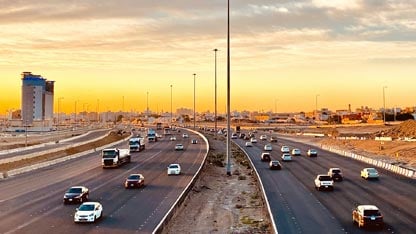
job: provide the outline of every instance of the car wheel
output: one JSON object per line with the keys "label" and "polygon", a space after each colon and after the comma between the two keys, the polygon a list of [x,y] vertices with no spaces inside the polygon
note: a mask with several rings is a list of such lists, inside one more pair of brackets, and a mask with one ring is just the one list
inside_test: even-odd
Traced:
{"label": "car wheel", "polygon": [[92,222],[95,222],[97,218],[96,217],[95,215],[94,218]]}
{"label": "car wheel", "polygon": [[89,194],[86,194],[85,200],[88,201],[89,197]]}

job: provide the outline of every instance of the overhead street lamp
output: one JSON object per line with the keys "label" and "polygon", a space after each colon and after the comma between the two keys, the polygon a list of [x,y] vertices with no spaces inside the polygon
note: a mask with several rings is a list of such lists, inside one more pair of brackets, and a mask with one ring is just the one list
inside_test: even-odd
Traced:
{"label": "overhead street lamp", "polygon": [[385,97],[385,90],[387,87],[388,86],[383,86],[383,124],[387,123],[386,122],[386,112]]}
{"label": "overhead street lamp", "polygon": [[231,155],[231,141],[230,112],[230,2],[231,1],[227,0],[227,139],[226,143],[227,153],[227,159],[226,174],[231,177],[231,159],[230,161]]}
{"label": "overhead street lamp", "polygon": [[315,97],[315,122],[318,118],[318,97],[320,96],[318,93]]}
{"label": "overhead street lamp", "polygon": [[58,100],[58,109],[57,124],[57,130],[59,128],[60,120],[60,110],[61,100],[65,98],[63,97],[59,97]]}
{"label": "overhead street lamp", "polygon": [[214,118],[215,124],[215,140],[217,137],[217,130],[218,132],[217,127],[217,55],[218,49],[215,48],[213,51],[214,51],[215,57],[215,111],[214,116],[215,120]]}
{"label": "overhead street lamp", "polygon": [[172,91],[173,85],[170,85],[171,93],[171,111],[170,115],[171,113],[170,119],[170,123],[172,126],[173,118],[173,110],[172,112],[173,108],[173,97],[172,99],[173,95],[172,97]]}
{"label": "overhead street lamp", "polygon": [[196,83],[195,79],[196,81],[195,77],[196,79],[196,75],[195,73],[193,74],[194,80],[194,95],[193,99],[194,97],[193,103],[194,105],[193,110],[194,108],[193,113],[193,128],[195,131],[196,127],[196,116],[195,111],[196,113],[195,106],[195,81]]}

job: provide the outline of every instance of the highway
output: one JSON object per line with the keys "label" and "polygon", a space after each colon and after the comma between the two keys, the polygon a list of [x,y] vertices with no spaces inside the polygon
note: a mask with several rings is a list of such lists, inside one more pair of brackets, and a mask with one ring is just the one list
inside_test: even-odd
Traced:
{"label": "highway", "polygon": [[[351,213],[354,207],[359,204],[372,204],[378,206],[384,216],[385,228],[376,233],[414,233],[416,218],[416,204],[415,200],[416,188],[415,181],[381,169],[377,170],[382,174],[378,181],[368,181],[360,178],[360,169],[372,166],[319,149],[317,158],[310,158],[306,156],[306,151],[312,147],[302,143],[279,138],[277,143],[273,143],[272,160],[281,160],[280,146],[287,145],[290,149],[299,148],[303,156],[292,156],[293,162],[282,162],[283,167],[282,171],[271,171],[268,167],[268,163],[260,161],[260,157],[264,145],[269,142],[259,140],[253,147],[244,147],[245,140],[239,139],[233,140],[247,152],[259,173],[264,186],[279,233],[367,233],[368,230],[361,230],[352,223]],[[344,181],[335,183],[333,192],[316,191],[314,187],[314,179],[317,174],[326,174],[330,167],[339,167],[343,170]]]}
{"label": "highway", "polygon": [[51,150],[57,148],[62,147],[66,145],[71,145],[95,139],[102,137],[112,130],[106,129],[103,129],[99,130],[91,131],[85,134],[75,137],[60,140],[58,143],[52,142],[50,145],[49,143],[45,144],[40,144],[43,146],[39,147],[35,147],[21,148],[17,151],[11,152],[4,151],[5,153],[0,152],[0,159],[3,159],[16,157],[22,155],[26,155],[36,153],[43,151]]}
{"label": "highway", "polygon": [[[146,143],[146,148],[143,152],[132,153],[132,162],[115,169],[102,169],[99,152],[44,169],[35,171],[4,180],[0,182],[0,233],[141,233],[151,233],[184,189],[200,166],[206,151],[206,146],[204,141],[193,133],[189,133],[189,138],[183,138],[177,133],[177,141],[171,141],[166,137],[155,143]],[[90,201],[97,201],[103,204],[104,217],[95,224],[75,224],[72,219],[77,205],[63,205],[62,199],[65,192],[68,188],[76,185],[84,185],[90,189]],[[145,178],[145,188],[126,190],[123,186],[124,179],[131,173],[142,173]],[[171,163],[180,163],[182,170],[182,174],[178,176],[167,176],[167,166]],[[175,143],[183,143],[185,151],[174,151]],[[198,138],[198,144],[190,144],[190,139]],[[127,146],[127,142],[119,147]]]}

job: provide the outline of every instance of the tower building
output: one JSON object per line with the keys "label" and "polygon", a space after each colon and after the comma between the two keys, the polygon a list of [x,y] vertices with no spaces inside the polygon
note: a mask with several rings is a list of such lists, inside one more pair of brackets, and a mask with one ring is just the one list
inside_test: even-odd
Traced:
{"label": "tower building", "polygon": [[30,72],[22,72],[22,104],[21,108],[22,122],[25,125],[31,125],[34,121],[38,121],[53,120],[54,83],[56,81],[49,81],[39,75],[35,75]]}

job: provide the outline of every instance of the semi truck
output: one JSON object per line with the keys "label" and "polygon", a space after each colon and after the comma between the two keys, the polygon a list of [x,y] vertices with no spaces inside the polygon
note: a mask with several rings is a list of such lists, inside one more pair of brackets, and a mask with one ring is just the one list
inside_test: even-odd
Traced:
{"label": "semi truck", "polygon": [[162,123],[156,123],[156,129],[158,130],[162,130]]}
{"label": "semi truck", "polygon": [[162,134],[166,135],[170,135],[171,134],[170,129],[170,127],[166,126],[164,128],[164,133]]}
{"label": "semi truck", "polygon": [[157,141],[156,132],[154,129],[148,129],[147,137],[149,142],[155,142]]}
{"label": "semi truck", "polygon": [[101,153],[102,157],[102,167],[104,168],[117,167],[125,163],[129,163],[131,161],[130,150],[128,149],[108,148],[107,149],[103,149]]}
{"label": "semi truck", "polygon": [[142,137],[133,137],[129,139],[129,146],[130,152],[139,152],[145,149],[145,139]]}

